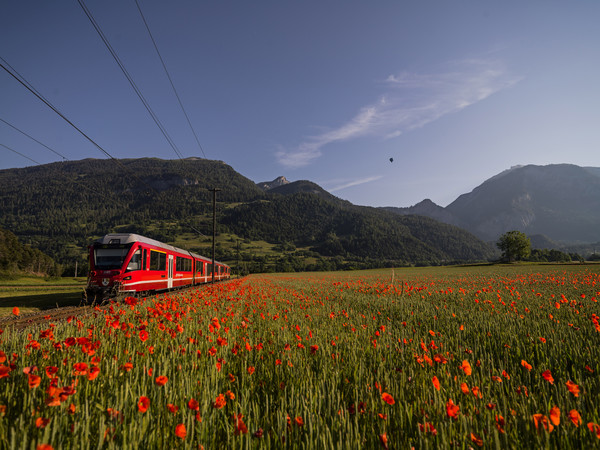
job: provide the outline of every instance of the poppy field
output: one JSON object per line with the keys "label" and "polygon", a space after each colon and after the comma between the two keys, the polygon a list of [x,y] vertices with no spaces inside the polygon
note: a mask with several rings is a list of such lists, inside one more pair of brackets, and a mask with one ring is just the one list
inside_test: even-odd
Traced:
{"label": "poppy field", "polygon": [[433,268],[352,272],[256,275],[219,284],[143,298],[131,297],[96,309],[91,316],[52,321],[22,330],[6,325],[0,335],[0,448],[46,449],[75,448],[525,448],[587,448],[600,446],[600,284],[599,265],[549,265]]}

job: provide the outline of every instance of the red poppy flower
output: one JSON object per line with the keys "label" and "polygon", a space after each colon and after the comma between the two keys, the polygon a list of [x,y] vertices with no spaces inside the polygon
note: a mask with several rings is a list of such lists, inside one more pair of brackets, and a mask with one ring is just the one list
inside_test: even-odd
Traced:
{"label": "red poppy flower", "polygon": [[302,417],[298,416],[294,419],[296,424],[298,427],[302,427],[304,426],[304,422]]}
{"label": "red poppy flower", "polygon": [[383,401],[389,404],[390,405],[394,405],[395,403],[393,396],[388,393],[384,392],[381,397]]}
{"label": "red poppy flower", "polygon": [[532,369],[532,366],[524,360],[522,360],[521,363],[521,365],[529,371]]}
{"label": "red poppy flower", "polygon": [[150,400],[149,398],[145,396],[141,396],[137,404],[138,410],[142,413],[146,413],[150,405]]}
{"label": "red poppy flower", "polygon": [[382,433],[384,434],[379,435],[379,438],[381,446],[386,450],[388,450],[388,438],[386,433]]}
{"label": "red poppy flower", "polygon": [[242,419],[243,419],[243,415],[241,414],[235,414],[232,416],[232,420],[234,423],[234,433],[235,435],[246,434],[248,431],[246,426]]}
{"label": "red poppy flower", "polygon": [[58,367],[53,366],[49,366],[45,368],[45,372],[48,378],[53,379],[56,374],[58,371]]}
{"label": "red poppy flower", "polygon": [[149,333],[145,330],[141,330],[139,333],[139,339],[143,342],[144,342],[148,339],[149,335]]}
{"label": "red poppy flower", "polygon": [[547,370],[542,373],[542,377],[551,384],[554,384],[554,379],[552,375],[550,370]]}
{"label": "red poppy flower", "polygon": [[0,379],[3,378],[8,377],[11,370],[10,366],[8,366],[0,365]]}
{"label": "red poppy flower", "polygon": [[75,372],[73,374],[77,376],[80,375],[84,376],[87,375],[88,366],[87,363],[79,362],[81,363],[76,363],[73,365]]}
{"label": "red poppy flower", "polygon": [[577,427],[581,426],[582,421],[581,417],[578,411],[574,409],[571,409],[568,414],[569,418],[573,424]]}
{"label": "red poppy flower", "polygon": [[578,397],[579,396],[580,388],[579,386],[570,380],[569,379],[566,383],[568,390],[576,397]]}
{"label": "red poppy flower", "polygon": [[186,429],[184,424],[180,423],[175,428],[175,435],[183,440],[187,435]]}
{"label": "red poppy flower", "polygon": [[177,412],[179,409],[179,407],[175,405],[171,404],[168,404],[167,406],[169,411],[172,413],[177,413]]}
{"label": "red poppy flower", "polygon": [[505,425],[505,421],[504,417],[500,415],[496,415],[495,418],[496,422],[496,426],[498,430],[502,433],[505,433],[504,427]]}
{"label": "red poppy flower", "polygon": [[438,376],[434,376],[432,380],[433,386],[434,384],[435,389],[439,391],[440,389],[440,383],[437,377]]}
{"label": "red poppy flower", "polygon": [[87,377],[89,381],[90,380],[94,380],[99,375],[100,371],[101,370],[97,367],[95,366],[90,369],[90,370]]}
{"label": "red poppy flower", "polygon": [[215,400],[214,404],[213,402],[213,407],[217,409],[219,409],[223,408],[226,404],[226,400],[224,395],[223,394],[219,394]]}
{"label": "red poppy flower", "polygon": [[428,423],[430,422],[426,422],[422,424],[419,423],[419,428],[422,433],[429,433],[433,435],[437,435],[437,431],[433,425],[434,424]]}
{"label": "red poppy flower", "polygon": [[477,435],[473,433],[470,434],[471,441],[480,447],[483,446],[483,439]]}
{"label": "red poppy flower", "polygon": [[560,410],[557,406],[553,406],[550,411],[550,419],[552,423],[557,427],[560,423]]}
{"label": "red poppy flower", "polygon": [[13,315],[17,316],[21,313],[20,312],[19,308],[15,306],[14,308],[13,306],[12,313]]}
{"label": "red poppy flower", "polygon": [[600,425],[593,422],[589,422],[587,425],[588,428],[590,432],[595,433],[597,438],[600,439]]}
{"label": "red poppy flower", "polygon": [[457,418],[460,410],[459,406],[454,404],[452,399],[449,399],[446,405],[446,410],[448,417],[455,419]]}
{"label": "red poppy flower", "polygon": [[45,428],[49,423],[51,419],[49,418],[38,417],[36,420],[36,427],[39,428]]}
{"label": "red poppy flower", "polygon": [[472,369],[470,363],[466,360],[465,359],[462,363],[460,368],[462,369],[467,376],[470,376],[472,373]]}
{"label": "red poppy flower", "polygon": [[166,376],[162,375],[155,378],[155,384],[159,386],[163,386],[168,382],[168,378]]}
{"label": "red poppy flower", "polygon": [[28,377],[28,384],[30,389],[35,388],[36,388],[40,385],[41,381],[41,377],[33,374],[29,374]]}
{"label": "red poppy flower", "polygon": [[249,366],[247,369],[248,374],[252,375],[255,371],[255,367],[253,366]]}
{"label": "red poppy flower", "polygon": [[198,411],[199,409],[199,403],[193,398],[188,401],[188,408],[191,410]]}
{"label": "red poppy flower", "polygon": [[534,414],[533,417],[536,428],[537,429],[539,429],[539,425],[542,424],[544,428],[550,432],[554,429],[554,426],[550,423],[549,422],[547,416],[546,416],[542,414]]}

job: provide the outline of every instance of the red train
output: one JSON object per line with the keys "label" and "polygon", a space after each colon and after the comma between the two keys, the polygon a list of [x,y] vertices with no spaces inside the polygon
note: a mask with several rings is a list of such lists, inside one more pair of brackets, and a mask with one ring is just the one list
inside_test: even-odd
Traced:
{"label": "red train", "polygon": [[[120,293],[133,295],[166,290],[210,282],[213,278],[212,260],[199,255],[140,235],[127,233],[108,234],[89,247],[90,269],[86,291],[88,298],[106,298]],[[218,281],[230,278],[230,267],[215,261],[214,280]]]}

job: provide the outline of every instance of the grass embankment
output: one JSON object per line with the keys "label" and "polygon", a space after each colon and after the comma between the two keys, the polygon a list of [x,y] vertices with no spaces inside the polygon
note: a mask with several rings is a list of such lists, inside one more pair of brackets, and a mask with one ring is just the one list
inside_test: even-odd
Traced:
{"label": "grass embankment", "polygon": [[70,278],[49,278],[30,276],[5,276],[0,279],[0,317],[10,316],[14,307],[18,307],[22,315],[65,306],[75,306],[80,304],[86,281],[86,277]]}

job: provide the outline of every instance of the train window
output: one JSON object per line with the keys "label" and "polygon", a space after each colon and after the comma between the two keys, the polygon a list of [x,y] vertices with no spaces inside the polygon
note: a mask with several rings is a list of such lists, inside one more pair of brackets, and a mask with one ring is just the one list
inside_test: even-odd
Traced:
{"label": "train window", "polygon": [[207,264],[207,275],[211,276],[213,272],[213,268],[212,264]]}
{"label": "train window", "polygon": [[150,255],[150,270],[155,270],[166,271],[166,253],[151,250]]}
{"label": "train window", "polygon": [[146,270],[147,266],[147,250],[145,249],[143,249],[142,266],[142,270]]}
{"label": "train window", "polygon": [[203,269],[204,263],[201,261],[197,260],[196,263],[196,272],[200,274],[201,277],[203,273]]}
{"label": "train window", "polygon": [[138,249],[132,256],[127,267],[127,271],[131,271],[140,270],[141,268],[141,250]]}
{"label": "train window", "polygon": [[176,260],[176,270],[182,272],[191,272],[192,270],[192,262],[190,258],[177,257]]}
{"label": "train window", "polygon": [[97,270],[107,270],[120,269],[125,261],[125,258],[130,247],[109,248],[94,248],[94,265]]}

